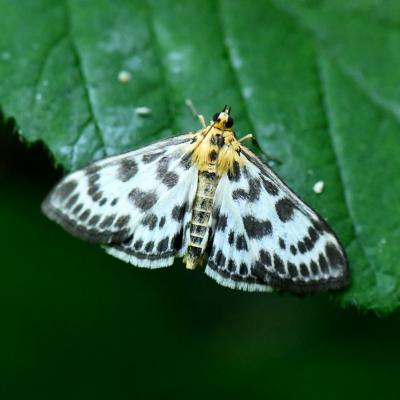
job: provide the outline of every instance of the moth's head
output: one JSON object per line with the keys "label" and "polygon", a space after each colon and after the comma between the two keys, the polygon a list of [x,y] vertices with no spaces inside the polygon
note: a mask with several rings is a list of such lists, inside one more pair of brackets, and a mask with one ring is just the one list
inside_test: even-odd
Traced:
{"label": "moth's head", "polygon": [[221,130],[230,129],[232,128],[234,122],[232,117],[230,115],[231,108],[226,105],[225,106],[221,112],[214,114],[213,119],[214,128],[215,127],[221,129]]}

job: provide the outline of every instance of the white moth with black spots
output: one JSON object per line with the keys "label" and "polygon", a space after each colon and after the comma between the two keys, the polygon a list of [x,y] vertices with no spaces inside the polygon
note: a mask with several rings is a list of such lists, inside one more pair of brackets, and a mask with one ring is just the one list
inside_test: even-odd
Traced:
{"label": "white moth with black spots", "polygon": [[198,131],[168,139],[140,149],[97,161],[67,176],[56,186],[43,203],[43,212],[75,236],[102,245],[109,254],[140,267],[157,268],[172,265],[175,257],[183,257],[188,270],[203,265],[204,258],[208,255],[205,273],[222,285],[232,288],[250,291],[286,290],[297,293],[342,289],[349,284],[349,272],[345,252],[335,235],[322,218],[289,189],[273,171],[238,141],[232,129],[233,121],[230,115],[230,108],[225,107],[222,112],[215,114],[211,122]]}

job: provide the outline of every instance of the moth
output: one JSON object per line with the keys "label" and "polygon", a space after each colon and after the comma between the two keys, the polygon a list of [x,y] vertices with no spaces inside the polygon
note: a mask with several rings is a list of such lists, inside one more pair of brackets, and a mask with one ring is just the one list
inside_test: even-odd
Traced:
{"label": "moth", "polygon": [[202,128],[197,131],[166,139],[133,151],[99,160],[68,175],[58,183],[45,200],[41,208],[46,215],[78,238],[102,245],[106,252],[124,261],[140,267],[153,268],[167,267],[173,264],[175,257],[182,257],[187,269],[194,269],[206,263],[205,273],[223,286],[249,291],[263,291],[284,290],[296,293],[302,293],[341,289],[349,284],[349,270],[346,254],[334,233],[323,219],[307,205],[264,163],[238,140],[233,130],[233,120],[230,114],[230,107],[225,106],[223,110],[215,115],[208,125],[201,115]]}

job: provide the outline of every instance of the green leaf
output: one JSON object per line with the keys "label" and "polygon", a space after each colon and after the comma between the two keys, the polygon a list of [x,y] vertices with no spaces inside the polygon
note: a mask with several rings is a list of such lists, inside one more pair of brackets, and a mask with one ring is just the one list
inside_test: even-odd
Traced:
{"label": "green leaf", "polygon": [[[284,162],[275,169],[302,197],[327,218],[347,248],[352,272],[352,287],[337,297],[341,303],[382,312],[393,311],[400,303],[399,225],[400,159],[398,155],[400,127],[400,3],[394,0],[379,4],[373,0],[360,0],[349,2],[306,0],[245,1],[239,0],[168,2],[144,1],[77,1],[28,0],[16,2],[0,0],[2,15],[2,33],[0,41],[0,105],[5,115],[15,119],[22,135],[28,141],[44,140],[57,161],[70,171],[95,158],[124,151],[169,135],[197,129],[198,125],[183,102],[188,97],[207,118],[227,104],[232,106],[238,135],[253,132],[264,150]],[[325,189],[319,196],[312,191],[314,182],[324,181]],[[119,71],[128,71],[132,78],[124,84],[118,80]],[[148,115],[137,114],[134,108],[147,106],[153,111]]]}

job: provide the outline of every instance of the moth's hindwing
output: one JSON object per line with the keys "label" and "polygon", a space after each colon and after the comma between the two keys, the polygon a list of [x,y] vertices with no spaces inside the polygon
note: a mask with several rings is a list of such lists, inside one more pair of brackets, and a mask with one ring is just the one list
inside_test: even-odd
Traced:
{"label": "moth's hindwing", "polygon": [[189,224],[191,216],[191,206],[196,191],[197,179],[197,168],[192,163],[188,151],[189,143],[194,135],[188,134],[165,140],[138,150],[100,160],[67,176],[57,185],[44,202],[42,208],[46,215],[57,222],[74,235],[89,241],[104,245],[107,252],[123,260],[139,266],[154,268],[171,265],[175,255],[184,255],[187,244],[185,227]]}
{"label": "moth's hindwing", "polygon": [[219,283],[232,288],[254,291],[268,291],[274,289],[288,290],[297,293],[311,292],[345,287],[348,283],[349,276],[347,260],[343,248],[332,231],[323,219],[319,216],[285,185],[272,171],[247,149],[243,149],[242,155],[247,160],[244,166],[236,169],[235,173],[223,175],[217,187],[214,206],[213,231],[214,232],[209,259],[205,272]]}

